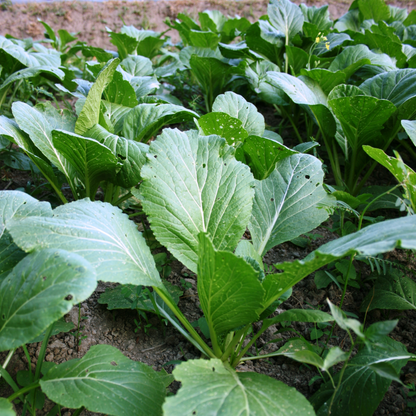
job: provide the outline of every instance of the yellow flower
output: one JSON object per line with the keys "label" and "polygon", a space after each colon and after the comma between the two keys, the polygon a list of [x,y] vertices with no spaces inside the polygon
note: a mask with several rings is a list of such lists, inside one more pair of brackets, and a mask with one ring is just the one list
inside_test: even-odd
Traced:
{"label": "yellow flower", "polygon": [[321,40],[319,36],[317,38],[316,36],[315,43],[317,43],[317,45],[320,41]]}
{"label": "yellow flower", "polygon": [[326,42],[325,45],[326,49],[329,50],[330,48],[330,42]]}

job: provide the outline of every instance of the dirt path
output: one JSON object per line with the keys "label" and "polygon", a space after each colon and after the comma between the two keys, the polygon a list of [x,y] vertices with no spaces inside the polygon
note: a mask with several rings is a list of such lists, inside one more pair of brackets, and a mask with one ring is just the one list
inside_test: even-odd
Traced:
{"label": "dirt path", "polygon": [[[38,19],[44,20],[54,28],[58,29],[62,28],[72,32],[79,32],[79,38],[94,46],[109,48],[114,47],[110,44],[105,27],[116,30],[122,26],[124,21],[126,25],[133,25],[139,28],[149,29],[162,32],[168,29],[164,22],[166,18],[175,19],[178,13],[186,12],[193,17],[197,18],[198,12],[208,9],[219,10],[225,14],[244,16],[253,22],[267,11],[268,0],[200,0],[196,1],[188,0],[173,0],[171,1],[142,1],[138,2],[116,1],[108,1],[103,3],[91,2],[62,2],[15,4],[0,11],[0,35],[9,34],[16,37],[31,37],[35,39],[42,38],[44,30]],[[307,4],[318,6],[329,4],[329,11],[332,19],[336,19],[343,15],[348,9],[350,1],[342,0],[338,1],[330,0],[328,1],[308,1]],[[409,9],[415,8],[416,1],[410,1],[396,4]],[[176,33],[170,32],[173,42],[180,40]]]}

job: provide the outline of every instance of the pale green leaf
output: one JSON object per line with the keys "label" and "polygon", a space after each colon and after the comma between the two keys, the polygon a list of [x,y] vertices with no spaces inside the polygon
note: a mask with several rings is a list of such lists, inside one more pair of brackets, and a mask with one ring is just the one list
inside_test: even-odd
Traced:
{"label": "pale green leaf", "polygon": [[140,181],[141,175],[141,169],[146,162],[146,154],[150,147],[146,144],[127,139],[110,133],[98,124],[86,133],[86,134],[109,148],[117,157],[122,166],[112,178],[110,182],[128,189],[129,188],[136,185]]}
{"label": "pale green leaf", "polygon": [[163,406],[164,416],[217,415],[232,415],[283,416],[298,415],[311,416],[315,415],[313,409],[304,396],[284,383],[258,373],[238,373],[227,367],[218,359],[210,360],[190,360],[177,367],[173,373],[176,380],[181,381],[182,387],[176,395],[168,397]]}
{"label": "pale green leaf", "polygon": [[232,117],[225,113],[217,112],[213,112],[205,115],[200,118],[197,123],[201,133],[204,135],[210,135],[215,134],[224,138],[230,146],[235,146],[238,144],[243,142],[248,135],[247,131],[242,127],[243,123],[239,119]]}
{"label": "pale green leaf", "polygon": [[14,82],[35,77],[38,75],[43,74],[49,75],[49,77],[56,81],[58,80],[61,81],[65,78],[65,73],[61,70],[59,68],[47,66],[41,66],[39,67],[32,67],[23,69],[13,73],[0,85],[0,90],[8,86]]}
{"label": "pale green leaf", "polygon": [[256,261],[262,270],[263,270],[263,262],[262,258],[257,252],[254,248],[254,247],[249,240],[241,240],[238,244],[234,254],[239,257],[246,258],[244,259],[250,258]]}
{"label": "pale green leaf", "polygon": [[53,130],[52,134],[55,147],[72,165],[76,171],[80,179],[85,186],[86,192],[88,197],[93,198],[100,182],[104,180],[109,180],[114,177],[118,166],[117,158],[110,149],[96,140],[61,130]]}
{"label": "pale green leaf", "polygon": [[130,360],[114,347],[107,345],[97,345],[91,347],[87,354],[79,360],[71,360],[53,367],[40,381],[42,391],[53,401],[66,407],[77,408],[84,406],[87,410],[115,416],[162,416],[162,404],[166,393],[166,389],[161,377],[150,367],[142,363]]}
{"label": "pale green leaf", "polygon": [[406,196],[415,210],[416,206],[416,172],[411,168],[405,164],[403,162],[398,154],[396,152],[396,158],[388,156],[383,150],[367,146],[363,146],[363,150],[371,157],[391,172],[398,182],[402,185],[405,190]]}
{"label": "pale green leaf", "polygon": [[301,154],[295,154],[277,162],[275,169],[268,178],[261,181],[256,181],[255,195],[252,214],[249,225],[254,247],[259,254],[263,255],[270,249],[278,244],[288,241],[315,228],[328,218],[328,212],[321,207],[332,202],[322,186],[323,180],[323,173],[320,161],[311,155]]}
{"label": "pale green leaf", "polygon": [[346,74],[347,81],[355,71],[363,65],[370,64],[379,66],[385,70],[390,71],[396,69],[395,65],[392,60],[388,55],[375,53],[370,50],[367,46],[363,44],[345,47],[343,51],[333,60],[328,69],[334,72],[338,70],[343,70]]}
{"label": "pale green leaf", "polygon": [[265,128],[265,123],[263,115],[259,113],[255,105],[246,101],[242,96],[228,90],[226,93],[217,96],[213,104],[212,111],[225,113],[231,116],[231,117],[239,119],[242,123],[242,127],[247,131],[248,135],[256,135],[261,137],[263,135]]}
{"label": "pale green leaf", "polygon": [[13,114],[17,123],[22,130],[28,134],[35,145],[49,160],[53,164],[64,174],[73,189],[75,189],[74,182],[76,175],[74,170],[70,163],[65,159],[55,147],[53,143],[52,132],[51,126],[43,113],[32,107],[22,102],[15,102],[12,106]]}
{"label": "pale green leaf", "polygon": [[143,56],[135,55],[129,55],[127,58],[120,62],[120,66],[129,74],[136,77],[143,76],[148,76],[153,74],[153,68],[152,63],[150,59]]}
{"label": "pale green leaf", "polygon": [[365,19],[373,19],[377,24],[381,20],[387,21],[390,17],[390,11],[389,7],[384,0],[358,0],[358,7],[364,18]]}
{"label": "pale green leaf", "polygon": [[2,415],[3,416],[16,416],[16,414],[14,410],[13,404],[10,402],[5,398],[0,398],[0,412]]}
{"label": "pale green leaf", "polygon": [[216,249],[230,251],[234,250],[246,228],[251,212],[253,194],[253,178],[247,166],[236,161],[233,155],[234,149],[226,144],[225,140],[217,136],[201,136],[183,133],[177,130],[165,129],[159,137],[151,143],[148,164],[142,168],[143,183],[140,190],[143,197],[143,207],[148,217],[156,237],[173,255],[190,269],[196,271],[198,252],[198,241],[197,237],[200,232],[209,232]]}
{"label": "pale green leaf", "polygon": [[265,179],[273,172],[278,161],[297,153],[297,152],[277,142],[264,137],[250,136],[245,141],[243,147],[245,155],[246,164],[248,164],[255,178],[259,180]]}
{"label": "pale green leaf", "polygon": [[103,92],[110,82],[119,63],[119,59],[113,59],[108,62],[102,70],[88,93],[87,98],[76,123],[75,129],[75,133],[82,135],[96,124],[99,122],[100,104]]}
{"label": "pale green leaf", "polygon": [[348,354],[344,352],[338,347],[337,346],[329,349],[328,353],[325,357],[324,362],[321,368],[325,371],[327,371],[333,366],[339,363],[348,359]]}
{"label": "pale green leaf", "polygon": [[304,21],[304,16],[299,6],[289,0],[272,0],[268,7],[268,14],[271,24],[277,29],[284,34],[284,36],[290,40],[299,32],[301,32]]}
{"label": "pale green leaf", "polygon": [[0,60],[6,70],[12,72],[16,62],[17,61],[25,67],[30,67],[49,66],[57,68],[61,65],[60,53],[52,49],[47,52],[35,52],[37,51],[30,52],[26,51],[23,47],[0,35]]}
{"label": "pale green leaf", "polygon": [[26,254],[18,247],[14,243],[9,233],[5,227],[7,221],[13,218],[25,218],[31,216],[52,216],[52,210],[50,204],[46,202],[40,202],[25,193],[17,191],[0,191],[0,283],[8,274],[11,270]]}
{"label": "pale green leaf", "polygon": [[412,142],[413,142],[414,146],[416,146],[416,121],[404,120],[403,119],[401,123],[402,125],[409,137]]}
{"label": "pale green leaf", "polygon": [[16,122],[4,116],[0,116],[0,134],[4,137],[16,144],[25,151],[25,152],[42,173],[44,177],[48,180],[55,189],[59,189],[60,185],[51,165],[47,159],[33,143],[28,135],[20,129]]}
{"label": "pale green leaf", "polygon": [[128,139],[145,142],[149,140],[153,136],[163,127],[169,124],[175,124],[191,120],[195,117],[199,119],[199,115],[193,111],[189,110],[184,107],[171,104],[141,104],[137,106],[125,117],[122,131],[122,135]]}
{"label": "pale green leaf", "polygon": [[384,124],[397,109],[390,101],[373,97],[356,95],[348,97],[340,98],[329,100],[329,105],[341,124],[345,136],[353,152],[360,152],[363,144],[371,144],[379,140],[383,140],[381,132]]}
{"label": "pale green leaf", "polygon": [[84,199],[61,206],[55,209],[53,218],[30,217],[19,221],[12,220],[8,222],[8,229],[17,245],[27,252],[43,248],[58,248],[79,254],[91,263],[95,269],[98,280],[149,286],[163,287],[152,256],[144,238],[135,225],[121,210],[109,204],[100,202],[94,202]]}
{"label": "pale green leaf", "polygon": [[381,99],[389,100],[392,103],[398,108],[398,115],[400,119],[412,119],[416,114],[416,94],[413,88],[416,82],[416,69],[408,68],[383,73],[373,77],[363,82],[359,88],[366,94]]}
{"label": "pale green leaf", "polygon": [[263,284],[268,293],[268,299],[270,299],[270,303],[295,284],[311,273],[330,262],[353,254],[370,255],[372,256],[392,250],[396,247],[400,247],[410,249],[416,249],[416,218],[410,216],[404,218],[394,219],[371,225],[360,231],[327,243],[311,253],[303,260],[276,264],[275,267],[282,272],[277,274],[267,276]]}
{"label": "pale green leaf", "polygon": [[13,270],[3,281],[0,287],[0,351],[16,348],[28,342],[41,333],[55,321],[63,316],[71,310],[73,306],[87,299],[93,292],[96,286],[95,272],[88,262],[79,255],[56,249],[49,249],[31,253],[18,263]]}

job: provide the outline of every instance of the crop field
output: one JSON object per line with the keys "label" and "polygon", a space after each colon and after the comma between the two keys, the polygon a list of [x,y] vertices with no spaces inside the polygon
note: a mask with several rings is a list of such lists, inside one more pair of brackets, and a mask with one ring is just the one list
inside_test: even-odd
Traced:
{"label": "crop field", "polygon": [[[14,5],[2,1],[0,58],[0,416],[161,416],[271,416],[330,416],[416,415],[416,12],[410,3],[399,7],[376,0],[354,0],[353,4],[299,5],[287,0],[273,0],[269,3],[208,1],[202,11],[184,1],[154,3],[159,15],[145,3]],[[118,11],[114,22],[103,14],[78,33],[81,17],[73,19],[81,6],[86,16],[97,16],[97,10]],[[91,24],[101,31],[90,34]]]}

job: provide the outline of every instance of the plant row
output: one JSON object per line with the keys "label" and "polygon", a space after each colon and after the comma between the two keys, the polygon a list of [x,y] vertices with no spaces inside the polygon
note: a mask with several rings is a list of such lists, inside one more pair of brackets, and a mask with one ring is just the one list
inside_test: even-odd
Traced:
{"label": "plant row", "polygon": [[[341,310],[347,286],[363,287],[354,268],[358,260],[376,270],[374,292],[363,302],[363,308],[416,309],[413,299],[416,284],[382,258],[383,253],[396,249],[416,250],[416,174],[411,167],[416,141],[416,13],[384,4],[381,0],[356,0],[342,18],[331,22],[327,7],[297,6],[288,0],[272,0],[267,14],[254,23],[240,17],[230,18],[214,10],[199,13],[199,23],[183,13],[167,25],[180,34],[181,42],[173,45],[166,35],[125,25],[119,33],[107,30],[116,51],[108,51],[85,44],[63,29],[56,32],[43,21],[47,37],[40,41],[0,36],[0,158],[5,166],[31,171],[41,184],[21,190],[0,192],[0,351],[9,351],[0,373],[15,393],[0,400],[0,414],[15,415],[13,403],[20,403],[24,414],[36,415],[46,396],[57,404],[49,414],[59,414],[61,406],[115,415],[288,415],[372,415],[393,380],[400,383],[400,369],[414,357],[402,344],[388,337],[398,320],[366,325]],[[184,362],[169,375],[128,359],[113,346],[96,345],[82,358],[57,364],[43,362],[49,337],[64,330],[63,316],[93,293],[99,281],[121,283],[100,302],[152,313],[171,323],[201,354],[201,359]],[[311,342],[303,337],[295,337],[271,354],[247,355],[258,338],[273,325],[286,322],[330,323],[339,326],[351,340],[349,348]],[[242,361],[283,356],[317,367],[325,381],[309,400],[286,384],[261,374],[236,372]],[[195,274],[203,316],[199,331],[180,311],[178,289],[162,278],[165,262],[151,252],[153,240]],[[314,275],[318,288],[334,283],[343,291],[339,307],[328,301],[329,313],[311,309],[292,309],[276,315],[276,308],[291,295],[293,285],[325,266]],[[264,255],[278,245],[289,241],[303,245],[307,234],[330,218],[341,237],[316,249],[304,259],[267,266],[263,262]],[[17,348],[43,340],[35,370],[23,371],[15,382],[6,368]],[[378,163],[388,169],[400,185],[364,188]],[[379,208],[400,210],[407,215],[392,219],[367,215]],[[151,226],[141,234],[132,218],[140,214]],[[177,394],[166,396],[167,389],[174,379],[183,383]],[[262,112],[276,115],[279,123],[267,124]],[[284,146],[282,136],[289,131],[293,146]],[[332,186],[324,184],[325,172],[331,178]],[[253,323],[261,322],[259,332],[253,333]],[[411,158],[406,165],[398,151]]]}

